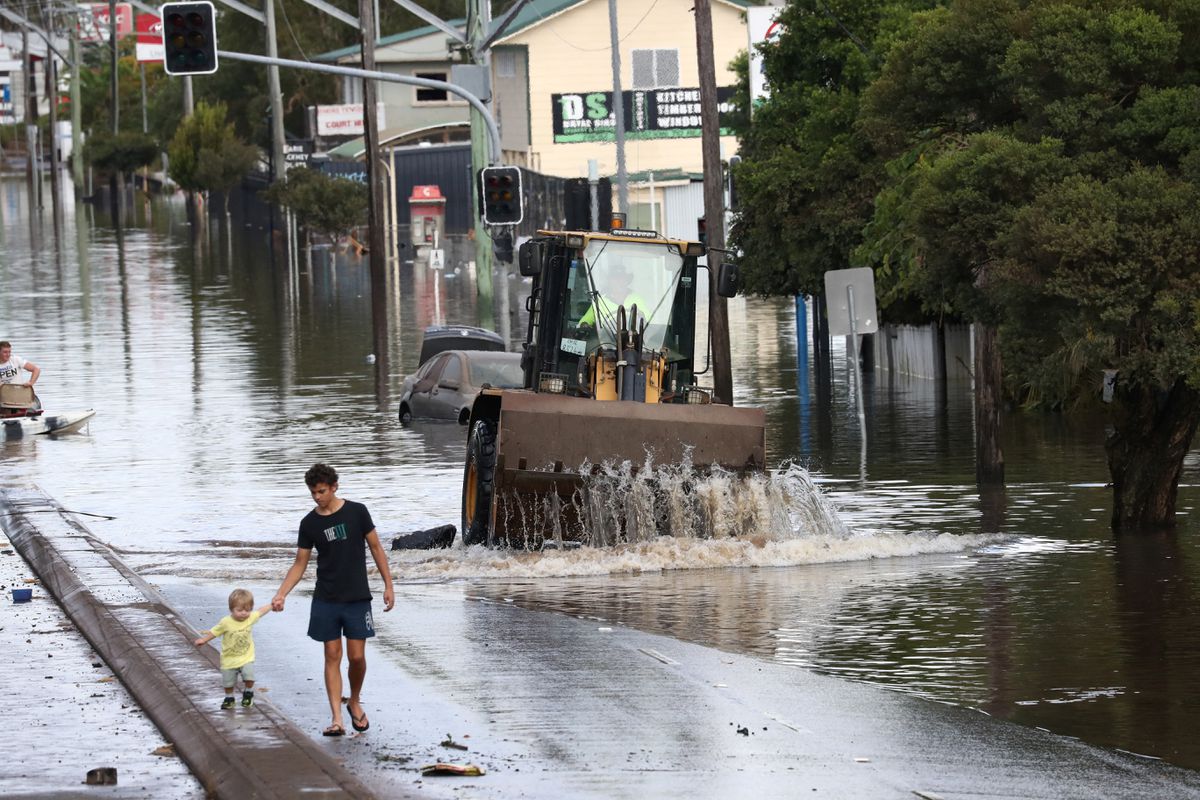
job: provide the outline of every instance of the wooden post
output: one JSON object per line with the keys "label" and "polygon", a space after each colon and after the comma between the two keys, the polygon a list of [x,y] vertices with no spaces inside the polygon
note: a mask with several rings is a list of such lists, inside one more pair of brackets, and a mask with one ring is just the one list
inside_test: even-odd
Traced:
{"label": "wooden post", "polygon": [[[363,108],[366,172],[369,191],[368,220],[368,255],[371,284],[371,299],[376,398],[381,411],[386,407],[389,369],[386,283],[386,247],[384,231],[386,224],[380,158],[380,150],[377,114],[378,84],[372,80],[363,80]],[[372,0],[359,0],[359,17],[361,25],[363,70],[375,71],[375,28],[374,5]]]}
{"label": "wooden post", "polygon": [[1001,423],[1000,419],[1002,370],[995,326],[977,324],[975,361],[976,445],[977,484],[982,485],[1003,485],[1005,481],[1004,459],[1000,441]]}
{"label": "wooden post", "polygon": [[[48,43],[45,67],[45,93],[49,101],[49,116],[50,172],[53,213],[56,229],[56,236],[61,208],[59,177],[58,137],[57,128],[58,116],[57,112],[58,100],[56,55]],[[51,7],[44,10],[44,20],[50,41],[54,41],[54,9]]]}
{"label": "wooden post", "polygon": [[[116,5],[116,0],[109,0],[110,54],[110,63],[111,79],[110,83],[111,131],[114,137],[119,133],[119,99],[118,48],[118,25]],[[118,169],[111,173],[110,178],[111,209],[115,226],[119,227],[121,220],[121,189],[123,177]]]}
{"label": "wooden post", "polygon": [[715,292],[722,254],[718,250],[725,248],[724,183],[719,148],[720,134],[713,48],[710,0],[697,0],[694,5],[701,104],[701,123],[704,182],[704,204],[709,255],[709,325],[713,351],[714,399],[733,406],[733,391],[727,301]]}
{"label": "wooden post", "polygon": [[[480,326],[491,329],[495,326],[493,274],[494,270],[493,242],[489,232],[483,221],[482,209],[479,205],[478,177],[482,169],[490,164],[488,136],[483,116],[472,107],[470,115],[471,155],[471,175],[472,197],[476,198],[474,224],[476,260],[477,316]],[[474,64],[488,68],[490,64],[489,53],[481,49],[488,34],[488,28],[491,20],[490,0],[468,0],[467,18],[474,24],[466,33],[470,46],[471,59]],[[490,69],[487,78],[490,84]]]}

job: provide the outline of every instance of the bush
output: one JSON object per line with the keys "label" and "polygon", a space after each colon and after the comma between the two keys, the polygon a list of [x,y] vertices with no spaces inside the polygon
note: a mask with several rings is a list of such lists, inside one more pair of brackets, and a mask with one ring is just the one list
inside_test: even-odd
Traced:
{"label": "bush", "polygon": [[131,172],[149,164],[159,156],[160,150],[154,138],[140,132],[127,131],[116,134],[106,133],[94,134],[84,146],[84,157],[97,169],[104,173],[121,172]]}
{"label": "bush", "polygon": [[267,201],[289,208],[306,227],[329,236],[336,241],[366,221],[368,205],[367,185],[345,179],[329,176],[317,170],[306,168],[295,168],[288,172],[285,180],[275,183],[262,194]]}

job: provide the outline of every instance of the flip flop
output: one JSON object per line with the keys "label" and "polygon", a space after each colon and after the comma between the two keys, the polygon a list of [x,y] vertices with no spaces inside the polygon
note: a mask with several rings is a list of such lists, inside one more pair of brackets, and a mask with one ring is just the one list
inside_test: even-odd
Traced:
{"label": "flip flop", "polygon": [[329,737],[338,737],[343,736],[345,732],[342,726],[335,724],[328,726],[323,732],[323,735]]}
{"label": "flip flop", "polygon": [[368,730],[370,726],[369,721],[365,712],[358,716],[355,716],[350,708],[350,704],[347,699],[347,709],[351,717],[353,729],[358,732],[364,732]]}

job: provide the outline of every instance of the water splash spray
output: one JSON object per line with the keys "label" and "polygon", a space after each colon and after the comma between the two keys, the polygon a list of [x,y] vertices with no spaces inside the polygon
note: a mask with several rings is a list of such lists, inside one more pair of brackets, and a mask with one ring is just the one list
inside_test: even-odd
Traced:
{"label": "water splash spray", "polygon": [[577,474],[586,476],[567,497],[553,491],[539,495],[513,494],[500,496],[497,513],[504,515],[507,529],[525,531],[524,549],[538,549],[546,541],[560,546],[572,542],[598,547],[653,541],[659,537],[698,539],[752,538],[763,541],[782,541],[810,536],[849,536],[849,530],[806,470],[792,463],[771,472],[740,473],[716,467],[697,469],[688,458],[676,464],[655,464],[651,455],[638,467],[629,461],[582,464]]}

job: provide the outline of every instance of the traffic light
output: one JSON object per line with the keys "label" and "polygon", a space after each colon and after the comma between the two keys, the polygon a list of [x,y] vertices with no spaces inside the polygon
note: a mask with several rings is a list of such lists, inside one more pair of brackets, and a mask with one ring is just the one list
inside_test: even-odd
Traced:
{"label": "traffic light", "polygon": [[214,5],[206,0],[199,0],[194,2],[165,3],[160,10],[163,29],[164,57],[164,70],[172,75],[214,74],[218,68]]}
{"label": "traffic light", "polygon": [[706,221],[706,217],[699,217],[697,220],[698,241],[703,245],[707,246]]}
{"label": "traffic light", "polygon": [[482,217],[485,224],[492,225],[517,225],[523,220],[523,199],[520,168],[515,166],[493,166],[483,168],[480,173],[480,180],[482,200]]}

